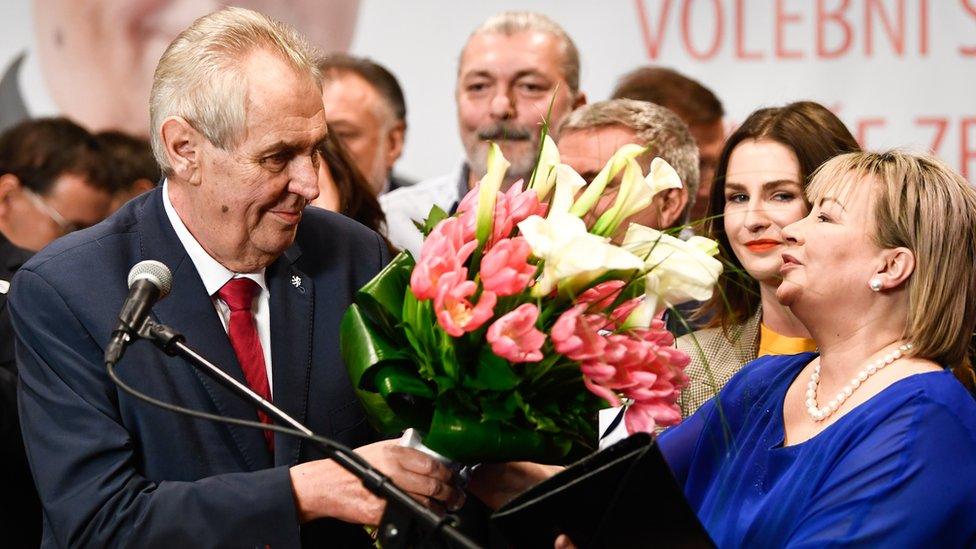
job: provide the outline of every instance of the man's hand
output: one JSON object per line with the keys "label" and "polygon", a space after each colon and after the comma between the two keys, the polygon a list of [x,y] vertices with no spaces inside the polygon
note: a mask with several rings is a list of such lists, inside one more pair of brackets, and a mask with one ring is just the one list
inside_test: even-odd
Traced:
{"label": "man's hand", "polygon": [[[330,517],[353,523],[375,525],[379,523],[386,503],[365,489],[359,480],[332,460],[320,460],[297,465],[290,469],[297,510],[302,523],[319,518]],[[378,442],[356,449],[371,465],[390,477],[397,486],[428,507],[454,510],[460,507],[464,499],[464,492],[455,485],[453,472],[436,459],[416,450],[399,446],[394,440]]]}
{"label": "man's hand", "polygon": [[510,462],[495,464],[485,464],[477,469],[468,486],[468,491],[479,499],[492,509],[497,509],[509,501],[538,483],[561,471],[564,467],[545,465],[529,462]]}

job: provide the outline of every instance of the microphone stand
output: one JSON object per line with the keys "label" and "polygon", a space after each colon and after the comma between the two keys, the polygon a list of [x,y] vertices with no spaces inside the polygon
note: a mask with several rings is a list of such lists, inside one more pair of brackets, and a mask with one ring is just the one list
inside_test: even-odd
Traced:
{"label": "microphone stand", "polygon": [[151,341],[169,356],[178,356],[234,393],[263,411],[278,424],[290,426],[296,436],[301,436],[313,442],[337,463],[361,480],[365,488],[388,503],[377,534],[384,549],[434,545],[433,536],[439,532],[452,543],[465,548],[478,548],[479,546],[455,528],[455,517],[441,517],[425,507],[397,487],[391,479],[371,466],[362,458],[344,446],[323,437],[318,436],[305,426],[269,402],[216,366],[184,343],[185,337],[171,328],[147,318],[138,331],[139,336]]}

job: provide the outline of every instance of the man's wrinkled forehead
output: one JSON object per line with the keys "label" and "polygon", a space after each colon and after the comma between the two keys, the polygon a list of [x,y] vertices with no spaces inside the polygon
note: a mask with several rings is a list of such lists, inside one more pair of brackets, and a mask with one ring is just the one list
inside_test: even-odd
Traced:
{"label": "man's wrinkled forehead", "polygon": [[[513,33],[503,33],[486,31],[473,34],[464,45],[459,56],[457,76],[459,80],[473,72],[482,72],[489,73],[497,71],[501,62],[516,56],[521,62],[520,72],[545,72],[547,68],[545,56],[551,55],[551,67],[557,76],[565,81],[564,67],[566,52],[566,46],[558,36],[537,30],[521,30]],[[472,44],[480,49],[478,58],[474,59],[472,53]]]}

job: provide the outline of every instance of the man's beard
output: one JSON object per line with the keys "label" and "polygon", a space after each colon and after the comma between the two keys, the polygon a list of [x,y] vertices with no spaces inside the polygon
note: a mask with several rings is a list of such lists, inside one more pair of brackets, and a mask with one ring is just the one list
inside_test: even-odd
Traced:
{"label": "man's beard", "polygon": [[[538,129],[498,123],[491,126],[480,129],[474,134],[468,134],[464,142],[470,169],[475,176],[479,178],[487,172],[487,163],[488,141],[493,141],[497,143],[511,164],[507,172],[506,183],[510,184],[519,179],[523,179],[527,181],[535,165],[538,148]],[[514,145],[519,146],[521,150],[516,153],[506,151],[507,145]]]}

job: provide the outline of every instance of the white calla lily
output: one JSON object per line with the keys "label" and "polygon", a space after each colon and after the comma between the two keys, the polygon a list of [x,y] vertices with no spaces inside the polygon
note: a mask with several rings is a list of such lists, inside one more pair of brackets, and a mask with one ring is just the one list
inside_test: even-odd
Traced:
{"label": "white calla lily", "polygon": [[722,271],[722,263],[713,257],[718,251],[718,243],[703,237],[694,237],[687,242],[656,230],[636,224],[631,224],[623,241],[623,247],[643,259],[644,267],[647,271],[645,278],[645,292],[644,311],[640,314],[645,317],[655,315],[667,307],[671,307],[691,301],[704,301],[710,298],[718,278]]}
{"label": "white calla lily", "polygon": [[487,158],[487,170],[485,175],[479,183],[478,206],[476,221],[476,236],[480,246],[484,246],[491,234],[494,217],[494,209],[498,193],[510,163],[505,158],[497,144],[493,142],[489,144]]}
{"label": "white calla lily", "polygon": [[577,216],[582,217],[594,206],[602,195],[607,185],[627,164],[628,160],[636,158],[645,151],[644,147],[634,144],[627,144],[618,149],[593,180],[587,187],[583,194],[573,205],[570,212]]}
{"label": "white calla lily", "polygon": [[644,261],[629,251],[610,243],[608,239],[591,234],[587,230],[584,222],[578,217],[567,212],[555,212],[545,219],[534,215],[518,224],[519,230],[528,243],[534,255],[544,261],[542,276],[533,287],[532,294],[538,297],[547,295],[558,286],[572,292],[588,284],[610,270],[626,271],[643,269]]}
{"label": "white calla lily", "polygon": [[549,207],[549,217],[556,213],[565,213],[569,212],[577,193],[586,185],[586,181],[571,167],[565,164],[558,164],[555,169],[555,191]]}
{"label": "white calla lily", "polygon": [[656,194],[667,189],[681,188],[682,184],[676,171],[666,161],[659,157],[655,157],[652,161],[649,172],[645,178],[636,159],[628,159],[620,189],[612,207],[602,214],[594,225],[592,233],[604,236],[612,236],[626,219],[640,212],[649,207]]}
{"label": "white calla lily", "polygon": [[543,139],[539,160],[531,177],[529,187],[536,190],[539,200],[543,202],[557,180],[556,168],[560,163],[560,155],[557,146],[550,136],[546,134]]}

